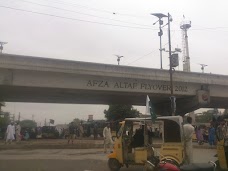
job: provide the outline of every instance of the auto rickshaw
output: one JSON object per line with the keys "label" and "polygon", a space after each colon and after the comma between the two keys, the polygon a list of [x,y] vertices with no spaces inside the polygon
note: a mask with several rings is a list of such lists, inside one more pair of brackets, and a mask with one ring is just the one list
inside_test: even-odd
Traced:
{"label": "auto rickshaw", "polygon": [[127,168],[130,165],[145,165],[146,161],[153,158],[154,156],[154,151],[152,145],[152,132],[150,132],[147,128],[151,126],[152,122],[151,119],[135,118],[126,118],[124,121],[120,122],[121,127],[117,133],[117,137],[114,144],[114,148],[113,152],[107,157],[109,158],[108,163],[110,170],[114,171],[118,171],[122,166],[126,165]]}
{"label": "auto rickshaw", "polygon": [[152,122],[150,118],[126,118],[124,121],[120,122],[121,127],[117,133],[117,137],[114,144],[114,148],[112,153],[108,155],[108,165],[111,171],[119,171],[121,167],[125,166],[127,167],[130,165],[142,165],[146,170],[169,171],[213,171],[216,166],[212,161],[213,166],[207,163],[199,164],[187,165],[179,167],[184,161],[184,156],[183,127],[182,128],[183,121],[182,117],[178,116],[166,116],[164,117],[158,117],[155,122],[162,122],[163,126],[163,143],[159,154],[154,150],[152,142],[152,132],[148,128],[152,127]]}
{"label": "auto rickshaw", "polygon": [[[225,121],[221,121],[219,126],[216,129],[216,136],[218,141],[217,142],[217,154],[218,160],[216,162],[218,170],[228,170],[228,143],[227,130],[227,125],[226,126]],[[227,123],[227,119],[226,122]]]}
{"label": "auto rickshaw", "polygon": [[180,116],[166,116],[162,117],[158,117],[157,120],[158,121],[162,122],[163,127],[163,131],[162,136],[163,141],[160,152],[160,160],[163,161],[167,161],[172,163],[176,165],[176,166],[180,166],[184,161],[184,155],[185,157],[184,148],[183,129],[183,118]]}

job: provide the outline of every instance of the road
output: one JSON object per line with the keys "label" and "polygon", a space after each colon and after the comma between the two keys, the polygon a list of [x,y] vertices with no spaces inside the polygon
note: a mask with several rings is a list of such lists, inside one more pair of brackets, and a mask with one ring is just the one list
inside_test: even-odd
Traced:
{"label": "road", "polygon": [[[27,150],[25,149],[21,150],[17,150],[6,150],[0,151],[0,170],[9,171],[69,171],[109,171],[107,164],[107,154],[103,154],[102,149],[54,149],[38,150],[40,149],[32,150]],[[194,155],[194,162],[200,163],[201,162],[215,161],[217,159],[213,157],[216,153],[216,149],[194,149],[193,153]],[[143,167],[135,167],[135,166],[127,169],[122,167],[121,171],[141,171]]]}

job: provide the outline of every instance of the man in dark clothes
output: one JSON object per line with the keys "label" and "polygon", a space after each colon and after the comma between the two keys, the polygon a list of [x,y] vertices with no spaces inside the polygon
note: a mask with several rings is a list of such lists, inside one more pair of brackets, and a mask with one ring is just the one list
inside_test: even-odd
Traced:
{"label": "man in dark clothes", "polygon": [[143,128],[139,128],[141,129],[137,129],[135,135],[133,137],[133,145],[134,149],[136,147],[142,147],[144,144],[144,137],[143,130],[144,132]]}

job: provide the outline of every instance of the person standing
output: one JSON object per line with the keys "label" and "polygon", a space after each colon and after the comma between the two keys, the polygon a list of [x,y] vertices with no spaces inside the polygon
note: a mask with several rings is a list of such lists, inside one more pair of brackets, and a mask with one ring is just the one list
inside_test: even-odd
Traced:
{"label": "person standing", "polygon": [[11,122],[12,123],[7,126],[6,135],[6,143],[10,142],[8,143],[11,144],[11,142],[15,139],[14,135],[15,133],[15,129],[14,124],[15,123]]}
{"label": "person standing", "polygon": [[14,134],[13,132],[14,136],[14,139],[16,139],[16,131],[15,126],[15,122],[13,122],[13,128]]}
{"label": "person standing", "polygon": [[201,145],[203,144],[203,138],[202,131],[199,125],[199,127],[196,126],[196,135],[198,144]]}
{"label": "person standing", "polygon": [[208,133],[208,141],[210,145],[211,146],[215,145],[215,129],[211,123]]}
{"label": "person standing", "polygon": [[93,130],[94,136],[94,140],[96,140],[98,135],[98,127],[96,122],[94,125],[94,132]]}
{"label": "person standing", "polygon": [[103,129],[104,144],[104,153],[107,153],[107,146],[109,146],[110,152],[113,144],[111,133],[110,126],[110,124],[106,124],[108,125]]}
{"label": "person standing", "polygon": [[185,151],[185,160],[186,164],[191,164],[193,160],[193,156],[192,141],[192,136],[194,132],[194,127],[192,125],[192,119],[191,117],[187,117],[187,125],[186,123],[183,127],[184,135],[184,143],[185,147],[184,145]]}
{"label": "person standing", "polygon": [[16,129],[16,140],[18,143],[21,139],[21,127],[19,123],[20,122],[17,122]]}

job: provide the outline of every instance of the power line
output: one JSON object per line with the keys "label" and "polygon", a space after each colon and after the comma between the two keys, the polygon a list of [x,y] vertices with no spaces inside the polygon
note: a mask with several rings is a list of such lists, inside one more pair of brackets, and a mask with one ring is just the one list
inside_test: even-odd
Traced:
{"label": "power line", "polygon": [[19,0],[26,3],[29,3],[35,5],[46,7],[55,9],[65,11],[79,14],[83,15],[90,16],[98,18],[103,19],[114,21],[125,23],[137,25],[142,26],[151,27],[151,25],[147,25],[135,23],[124,21],[110,18],[102,17],[90,14],[80,12],[72,10],[69,10],[65,8],[61,8],[47,5],[36,3],[24,0]]}
{"label": "power line", "polygon": [[[35,14],[44,15],[46,16],[59,18],[71,20],[90,23],[96,24],[107,25],[116,27],[131,28],[137,29],[150,30],[158,30],[158,29],[146,27],[141,27],[129,26],[114,24],[106,23],[102,22],[98,22],[87,20],[78,19],[74,18],[61,16],[57,15],[44,13],[40,12],[33,11],[22,9],[12,7],[1,5],[0,4],[0,8],[4,8],[18,11],[26,12]],[[196,29],[191,29],[191,31],[197,31],[206,30],[210,31],[213,30],[213,31],[217,29],[223,29],[228,28],[228,27],[216,27],[212,28],[208,28]],[[132,23],[129,22],[129,24],[135,24],[140,25],[142,24]],[[182,31],[180,30],[170,30],[173,31]],[[118,20],[120,21],[118,22],[126,22],[124,21]]]}
{"label": "power line", "polygon": [[[155,53],[153,52],[157,52],[157,49],[154,49],[154,50],[144,55],[129,63],[127,65],[131,64],[149,55]],[[164,46],[168,44],[167,42],[166,44],[162,45]]]}
{"label": "power line", "polygon": [[[53,3],[66,5],[71,6],[79,7],[94,11],[98,11],[99,12],[117,15],[121,15],[130,17],[139,18],[148,18],[145,16],[141,16],[129,14],[123,13],[119,13],[115,11],[111,11],[97,8],[93,8],[88,6],[75,3],[73,3],[59,2],[53,1],[55,2],[51,1]],[[148,17],[149,19],[149,14]],[[49,0],[45,0],[47,1]]]}
{"label": "power line", "polygon": [[65,17],[57,15],[44,13],[40,12],[33,11],[22,9],[6,6],[0,5],[1,8],[3,8],[19,11],[31,13],[36,14],[48,16],[53,17],[65,19],[76,21],[85,22],[89,23],[98,24],[112,26],[118,27],[131,28],[137,29],[152,30],[158,30],[156,29],[143,27],[127,26],[115,24],[111,24],[107,23],[99,22],[92,21],[79,19],[69,17]]}
{"label": "power line", "polygon": [[158,49],[154,50],[142,56],[131,62],[126,65],[129,65],[147,56],[157,51],[157,50]]}

